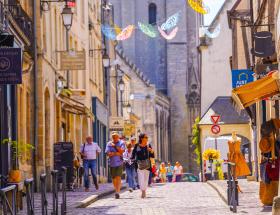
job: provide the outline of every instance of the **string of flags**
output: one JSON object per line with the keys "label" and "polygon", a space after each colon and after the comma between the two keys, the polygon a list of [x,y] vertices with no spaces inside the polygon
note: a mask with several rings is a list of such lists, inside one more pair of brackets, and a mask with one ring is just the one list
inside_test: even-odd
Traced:
{"label": "string of flags", "polygon": [[113,27],[107,24],[105,24],[101,25],[101,30],[104,35],[109,39],[112,40],[123,41],[129,39],[132,35],[135,30],[135,29],[139,29],[146,35],[152,38],[156,38],[159,34],[159,32],[161,36],[167,40],[171,40],[172,39],[176,36],[179,29],[177,26],[179,22],[180,18],[180,12],[177,12],[177,13],[171,16],[160,26],[155,27],[155,25],[147,24],[140,22],[138,22],[138,27],[137,27],[133,25],[129,25],[123,29],[121,29],[118,25],[114,24]]}
{"label": "string of flags", "polygon": [[[178,24],[180,20],[180,12],[178,12],[173,15],[167,18],[165,22],[160,25],[155,25],[138,22],[138,28],[134,25],[129,25],[122,29],[118,25],[114,24],[113,26],[106,24],[101,24],[101,30],[105,37],[111,40],[123,41],[128,39],[132,36],[134,31],[137,29],[141,30],[145,35],[151,38],[156,38],[160,34],[162,38],[167,40],[171,40],[175,38],[179,30]],[[205,14],[209,13],[209,9],[205,4],[204,6],[203,0],[186,0],[191,8],[198,13]],[[220,23],[212,33],[206,27],[202,27],[203,33],[210,38],[216,38],[220,35],[221,28]]]}

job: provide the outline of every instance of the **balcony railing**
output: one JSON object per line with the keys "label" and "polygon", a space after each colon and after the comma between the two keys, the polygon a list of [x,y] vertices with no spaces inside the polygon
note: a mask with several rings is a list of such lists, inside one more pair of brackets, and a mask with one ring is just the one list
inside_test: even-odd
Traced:
{"label": "balcony railing", "polygon": [[8,5],[4,5],[6,6],[8,11],[15,22],[19,28],[29,40],[30,41],[32,41],[33,36],[33,32],[32,25],[33,27],[32,21],[28,14],[25,12],[20,3],[18,0],[9,0],[9,1]]}

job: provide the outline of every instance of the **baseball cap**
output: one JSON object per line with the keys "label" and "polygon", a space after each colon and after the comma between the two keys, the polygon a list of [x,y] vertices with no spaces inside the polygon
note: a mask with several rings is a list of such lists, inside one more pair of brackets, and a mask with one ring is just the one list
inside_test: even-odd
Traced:
{"label": "baseball cap", "polygon": [[113,131],[111,135],[112,136],[119,136],[119,133],[115,131]]}

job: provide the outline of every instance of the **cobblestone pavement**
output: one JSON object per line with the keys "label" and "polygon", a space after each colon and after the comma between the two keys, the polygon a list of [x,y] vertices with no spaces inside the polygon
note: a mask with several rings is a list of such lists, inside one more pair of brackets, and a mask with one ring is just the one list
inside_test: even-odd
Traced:
{"label": "cobblestone pavement", "polygon": [[[96,196],[99,195],[113,191],[113,185],[110,183],[106,183],[104,184],[99,184],[99,190],[96,191],[94,187],[92,185],[90,188],[90,192],[84,192],[84,188],[82,187],[79,188],[74,191],[76,192],[70,191],[67,192],[67,211],[71,211],[75,208],[81,204],[81,202],[90,197]],[[35,215],[40,214],[41,214],[41,197],[40,193],[35,193],[34,201],[35,203]],[[48,209],[48,213],[51,214],[52,210],[52,193],[47,193]],[[23,206],[24,208],[17,213],[20,215],[25,215],[27,214],[26,203],[26,198],[24,198],[23,201]],[[61,213],[60,211],[60,207],[62,200],[61,192],[59,192],[59,214]]]}
{"label": "cobblestone pavement", "polygon": [[[239,193],[239,205],[237,208],[238,212],[241,214],[263,215],[271,215],[272,213],[272,207],[263,207],[259,199],[259,182],[257,182],[253,181],[249,182],[245,179],[239,179],[238,182],[239,186],[243,193]],[[211,181],[207,182],[210,183],[215,186],[215,187],[225,200],[227,199],[227,181],[223,180],[219,180],[221,181]]]}
{"label": "cobblestone pavement", "polygon": [[128,191],[121,192],[121,199],[114,199],[113,195],[108,196],[92,204],[87,208],[81,209],[77,209],[68,214],[83,215],[107,215],[111,214],[116,215],[179,215],[189,215],[193,214],[204,215],[223,215],[232,214],[229,210],[227,206],[219,196],[217,192],[206,183],[172,183],[170,184],[156,184],[152,187],[148,189],[147,196],[144,200],[140,198],[140,191],[135,191],[131,193]]}

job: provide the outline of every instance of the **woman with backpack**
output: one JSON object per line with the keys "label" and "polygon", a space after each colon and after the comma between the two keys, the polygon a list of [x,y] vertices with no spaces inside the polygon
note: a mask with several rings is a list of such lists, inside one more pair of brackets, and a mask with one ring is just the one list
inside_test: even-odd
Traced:
{"label": "woman with backpack", "polygon": [[138,168],[137,172],[140,188],[142,192],[141,194],[141,198],[145,198],[146,196],[146,192],[148,185],[149,176],[151,169],[151,163],[150,158],[154,158],[154,152],[152,148],[148,143],[148,136],[144,133],[143,133],[139,135],[139,140],[138,144],[136,144],[133,150],[131,159],[136,159],[137,164]]}

